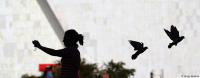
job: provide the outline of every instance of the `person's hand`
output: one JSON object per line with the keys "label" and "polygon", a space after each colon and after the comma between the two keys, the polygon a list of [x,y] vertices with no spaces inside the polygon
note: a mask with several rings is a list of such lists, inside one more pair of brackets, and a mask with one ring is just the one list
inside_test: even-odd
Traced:
{"label": "person's hand", "polygon": [[41,46],[39,42],[36,40],[32,41],[32,42],[35,48],[36,46],[37,48]]}

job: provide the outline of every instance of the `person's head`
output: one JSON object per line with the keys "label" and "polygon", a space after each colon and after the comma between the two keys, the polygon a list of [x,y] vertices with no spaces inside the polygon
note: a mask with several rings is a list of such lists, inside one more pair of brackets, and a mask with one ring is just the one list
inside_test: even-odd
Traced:
{"label": "person's head", "polygon": [[46,71],[52,71],[53,67],[54,66],[48,66],[47,68],[46,66]]}
{"label": "person's head", "polygon": [[73,29],[71,29],[67,31],[66,30],[63,41],[65,46],[68,47],[72,46],[77,45],[77,43],[78,41],[80,45],[83,45],[83,35],[82,34],[78,34],[78,32],[77,32]]}

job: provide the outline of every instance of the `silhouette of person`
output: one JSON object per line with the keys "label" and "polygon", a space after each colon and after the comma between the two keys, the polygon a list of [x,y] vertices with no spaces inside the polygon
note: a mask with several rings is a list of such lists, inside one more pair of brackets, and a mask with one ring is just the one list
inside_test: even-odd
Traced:
{"label": "silhouette of person", "polygon": [[81,61],[80,57],[80,53],[78,49],[78,45],[77,42],[79,42],[81,46],[82,44],[83,46],[83,35],[81,34],[77,34],[79,33],[74,30],[75,29],[71,29],[67,31],[66,30],[63,41],[65,46],[65,48],[64,49],[56,50],[45,47],[41,45],[40,44],[37,40],[34,40],[33,42],[34,46],[40,49],[46,53],[50,55],[55,56],[62,57],[61,62],[61,78],[80,78],[78,77],[78,73],[80,66],[80,61]]}
{"label": "silhouette of person", "polygon": [[109,75],[106,70],[103,70],[102,74],[102,78],[109,78]]}
{"label": "silhouette of person", "polygon": [[53,78],[52,66],[48,66],[50,67],[47,67],[47,71],[46,78]]}
{"label": "silhouette of person", "polygon": [[46,67],[43,73],[42,78],[53,78],[52,66],[47,66],[49,67]]}
{"label": "silhouette of person", "polygon": [[47,71],[48,73],[47,69],[46,67],[43,73],[42,78],[47,78]]}

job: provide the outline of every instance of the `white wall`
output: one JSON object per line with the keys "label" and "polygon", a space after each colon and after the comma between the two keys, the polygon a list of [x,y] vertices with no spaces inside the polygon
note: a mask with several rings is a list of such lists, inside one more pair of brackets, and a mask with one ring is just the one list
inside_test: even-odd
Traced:
{"label": "white wall", "polygon": [[[199,72],[200,61],[199,63],[200,55],[199,51],[200,40],[199,42],[200,37],[198,37],[200,33],[198,30],[200,29],[200,18],[200,1],[196,0],[60,0],[62,1],[54,0],[49,0],[51,5],[63,25],[63,28],[66,30],[70,28],[74,28],[83,33],[88,33],[93,40],[96,41],[96,50],[87,50],[81,51],[83,57],[87,57],[91,54],[97,52],[97,58],[93,57],[95,60],[88,59],[91,61],[97,61],[101,65],[105,62],[109,61],[112,59],[116,61],[121,61],[125,62],[127,67],[132,68],[136,68],[136,73],[135,78],[150,78],[150,71],[160,71],[163,69],[164,74],[164,78],[181,78],[181,75],[199,75],[200,71]],[[169,29],[172,24],[176,26],[180,31],[180,35],[184,35],[186,38],[176,47],[172,47],[172,49],[168,49],[167,46],[171,41],[168,37],[163,30],[164,28]],[[135,61],[131,60],[131,55],[135,52],[131,46],[128,42],[129,39],[144,42],[145,45],[149,47],[147,51],[138,57]],[[90,40],[87,41],[90,42]]]}
{"label": "white wall", "polygon": [[[200,71],[199,70],[200,63],[198,59],[200,59],[199,47],[200,41],[199,33],[200,25],[199,27],[200,19],[200,1],[196,0],[48,0],[63,26],[65,30],[73,28],[86,35],[85,46],[80,47],[82,57],[86,58],[90,62],[97,62],[101,66],[104,62],[108,62],[112,59],[115,61],[122,61],[126,63],[126,67],[132,68],[136,68],[136,74],[134,78],[150,78],[150,73],[152,70],[157,71],[163,70],[164,74],[164,78],[181,78],[181,75],[199,75]],[[56,48],[63,48],[47,21],[35,0],[0,0],[0,7],[0,52],[0,70],[5,71],[0,73],[0,78],[19,78],[24,73],[36,74],[39,75],[38,68],[38,63],[52,63],[56,58],[48,55],[38,50],[34,53],[31,41],[34,39],[38,39],[43,45]],[[180,30],[180,34],[186,37],[177,47],[172,47],[172,49],[167,48],[168,43],[171,42],[163,30],[163,28],[169,29],[171,24],[175,25]],[[145,45],[150,48],[137,58],[135,61],[131,60],[131,55],[135,52],[128,42],[129,39],[144,42]],[[9,71],[13,74],[8,75]]]}
{"label": "white wall", "polygon": [[32,44],[32,40],[36,39],[40,41],[42,45],[57,49],[62,48],[62,46],[57,38],[57,37],[49,24],[43,14],[35,0],[1,0],[0,3],[0,72],[0,78],[21,78],[21,75],[26,73],[31,74],[38,75],[42,74],[39,71],[39,64],[50,63],[55,63],[53,62],[59,59],[59,58],[47,55],[39,50],[34,51],[34,48]]}

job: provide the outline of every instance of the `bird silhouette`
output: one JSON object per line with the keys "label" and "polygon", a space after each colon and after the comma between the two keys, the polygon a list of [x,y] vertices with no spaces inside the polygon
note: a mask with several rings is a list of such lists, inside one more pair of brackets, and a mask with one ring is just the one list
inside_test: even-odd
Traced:
{"label": "bird silhouette", "polygon": [[136,53],[132,55],[132,59],[135,60],[138,56],[139,55],[145,51],[147,48],[148,50],[148,47],[144,47],[143,43],[141,42],[140,42],[129,40],[129,43],[133,46],[135,51],[137,50],[137,52]]}
{"label": "bird silhouette", "polygon": [[164,30],[169,37],[173,42],[171,43],[169,43],[168,48],[170,48],[174,45],[178,46],[176,45],[185,38],[184,36],[180,36],[179,33],[179,32],[175,26],[171,25],[171,30],[169,31],[165,29]]}

